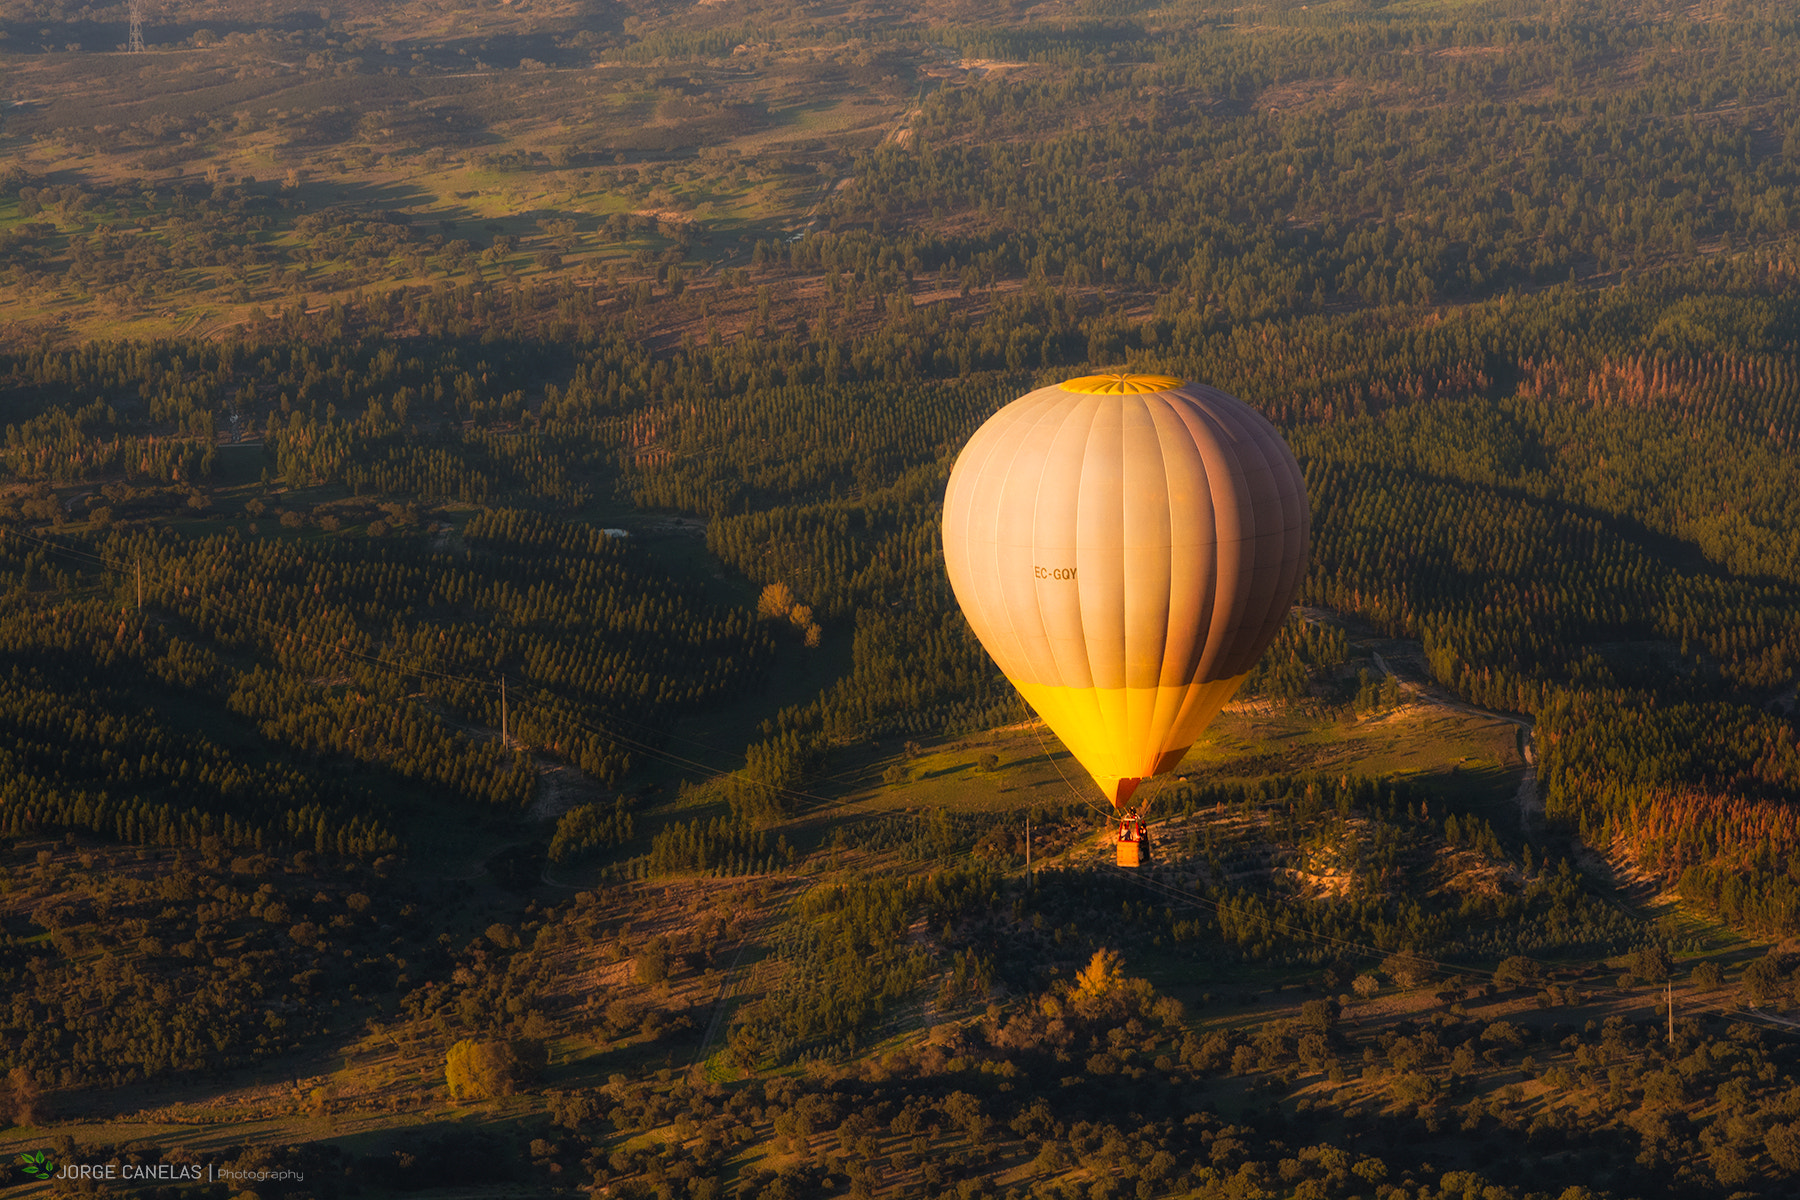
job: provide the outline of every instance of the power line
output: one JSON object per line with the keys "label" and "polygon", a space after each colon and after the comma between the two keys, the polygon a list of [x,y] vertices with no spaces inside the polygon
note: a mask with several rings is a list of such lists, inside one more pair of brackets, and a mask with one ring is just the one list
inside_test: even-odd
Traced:
{"label": "power line", "polygon": [[1082,792],[1068,777],[1063,771],[1060,761],[1048,747],[1043,738],[1043,722],[1033,723],[1034,732],[1045,756],[1056,769],[1058,774],[1071,794],[1110,821],[1117,815],[1100,807]]}
{"label": "power line", "polygon": [[[717,768],[596,724],[576,712],[564,716],[570,724],[655,760],[715,779],[737,776],[740,782],[796,803],[799,812],[809,812],[837,802],[831,798],[749,778],[732,771]],[[502,675],[498,681],[436,669],[341,645],[331,648],[338,656],[405,675],[427,676],[498,694],[502,707],[502,745],[510,745],[507,679]],[[131,572],[136,578],[139,608],[142,603],[142,558],[137,556],[129,563],[14,529],[0,529],[0,536],[16,536],[52,551],[122,573]],[[1151,875],[1103,864],[1107,869],[1138,886],[1178,901],[1222,915],[1226,910],[1218,902]],[[1277,929],[1321,943],[1372,956],[1382,956],[1388,952],[1366,944],[1302,928],[1265,915],[1257,919]],[[1033,730],[1042,751],[1072,796],[1109,821],[1116,815],[1090,800],[1064,771],[1060,760],[1045,742],[1042,723],[1033,723]],[[261,628],[283,641],[292,639],[294,631],[257,618],[226,613],[233,621]],[[1492,977],[1494,972],[1471,967],[1458,967],[1414,953],[1413,957],[1445,974],[1480,974]],[[540,688],[539,695],[572,707],[578,703]],[[199,603],[216,603],[210,596],[200,595]],[[632,725],[641,724],[621,717],[613,718]]]}
{"label": "power line", "polygon": [[[1224,910],[1216,901],[1139,871],[1116,867],[1102,862],[1101,868],[1136,885],[1183,902],[1218,913]],[[1322,943],[1359,951],[1368,956],[1387,956],[1390,952],[1363,943],[1306,930],[1275,918],[1266,916],[1259,919],[1270,926]],[[1414,960],[1431,968],[1439,975],[1452,978],[1465,975],[1476,975],[1497,980],[1498,972],[1477,967],[1451,964],[1410,951],[1404,951]],[[1701,1004],[1689,1002],[1688,1011],[1740,1017],[1744,1014],[1717,1004]],[[1673,1007],[1672,974],[1665,980],[1669,1020],[1669,1039],[1672,1044],[1675,1033]],[[1793,1028],[1784,1029],[1759,1011],[1752,1010],[1750,1015],[1765,1020],[1780,1032],[1795,1033]],[[1550,965],[1520,954],[1541,971],[1555,970]]]}
{"label": "power line", "polygon": [[[427,676],[466,685],[501,697],[503,706],[507,701],[506,683],[459,673],[439,670],[339,644],[329,649],[338,656],[405,675]],[[737,775],[734,771],[717,768],[601,726],[580,715],[568,715],[569,723],[652,759],[715,779]],[[0,536],[15,536],[61,554],[123,574],[142,569],[136,560],[130,563],[14,529],[0,528]],[[292,641],[295,630],[253,617],[231,613],[220,608],[212,597],[202,594],[192,598],[201,605],[210,604],[234,623],[260,629],[275,642]],[[806,811],[835,802],[828,798],[739,775],[739,782],[806,805]],[[610,713],[608,718],[661,734],[662,730]],[[540,688],[540,703],[545,695],[572,708],[578,703]],[[695,743],[716,752],[719,748]]]}
{"label": "power line", "polygon": [[[1102,867],[1136,885],[1171,899],[1210,911],[1216,915],[1226,913],[1226,907],[1213,899],[1143,872],[1115,867],[1103,862]],[[1271,916],[1264,915],[1252,918],[1271,927],[1326,945],[1355,951],[1369,957],[1385,957],[1395,952],[1352,940],[1309,930]],[[1402,950],[1412,959],[1431,968],[1441,976],[1475,975],[1498,979],[1498,972],[1478,967],[1448,963],[1410,950]],[[1555,970],[1552,965],[1521,955],[1541,971]]]}
{"label": "power line", "polygon": [[[330,649],[338,656],[405,675],[428,676],[499,694],[503,705],[502,745],[508,745],[506,727],[507,684],[503,675],[499,682],[396,660],[340,644]],[[566,715],[568,723],[653,759],[715,779],[736,775],[600,726],[581,715]],[[0,527],[0,538],[15,537],[37,544],[47,550],[135,578],[139,611],[142,607],[142,557],[136,554],[129,563],[12,528]],[[1228,910],[1218,901],[1142,871],[1116,867],[1103,861],[1100,868],[1160,897],[1221,915]],[[1300,927],[1272,916],[1263,915],[1253,918],[1268,926],[1323,945],[1374,957],[1385,957],[1389,952],[1378,947]],[[738,775],[739,782],[794,802],[798,814],[836,803],[833,799]],[[1115,815],[1091,801],[1064,772],[1059,760],[1044,741],[1042,723],[1033,723],[1035,737],[1067,789],[1085,805],[1109,820]],[[1405,951],[1413,960],[1442,976],[1474,975],[1497,979],[1498,972],[1471,966],[1450,964],[1412,951]],[[291,640],[295,631],[254,617],[225,613],[231,620],[267,631],[272,640]],[[539,694],[573,708],[576,702],[542,689]],[[1726,1016],[1734,1015],[1719,1005],[1689,1007]],[[198,603],[216,603],[211,596],[200,595]],[[1541,970],[1554,969],[1536,960],[1529,960]],[[628,718],[616,718],[634,725]]]}
{"label": "power line", "polygon": [[[1192,905],[1206,909],[1217,915],[1226,911],[1216,901],[1170,884],[1136,869],[1124,868],[1102,862],[1102,868],[1139,886]],[[1264,921],[1273,927],[1313,939],[1376,956],[1385,955],[1385,951],[1367,945],[1306,930],[1271,917],[1263,917]],[[1041,726],[1037,728],[1038,740],[1071,794],[1110,820],[1114,816],[1089,800],[1063,772],[1060,764],[1044,743]],[[1447,973],[1459,973],[1439,962],[1414,955],[1422,961],[1438,967]],[[1494,973],[1471,968],[1469,972],[1490,975]]]}
{"label": "power line", "polygon": [[[1135,885],[1219,915],[1225,912],[1225,908],[1210,898],[1188,890],[1136,869],[1119,867],[1102,861],[1102,868],[1127,880]],[[1272,927],[1323,943],[1357,951],[1365,955],[1381,957],[1390,953],[1379,948],[1301,928],[1268,916],[1258,918]],[[1456,967],[1409,951],[1414,959],[1434,967],[1444,975],[1475,974],[1495,977],[1496,973],[1473,967]],[[1072,794],[1110,819],[1113,815],[1102,810],[1083,795],[1062,771],[1060,765],[1045,747],[1046,754],[1057,767],[1058,773]],[[1038,733],[1040,747],[1044,745],[1040,727]],[[1545,964],[1533,962],[1541,968]]]}

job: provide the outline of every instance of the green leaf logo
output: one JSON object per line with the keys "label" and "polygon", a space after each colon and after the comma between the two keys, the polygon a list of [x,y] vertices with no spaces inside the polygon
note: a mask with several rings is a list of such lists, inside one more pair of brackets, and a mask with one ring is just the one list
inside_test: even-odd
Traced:
{"label": "green leaf logo", "polygon": [[42,1151],[18,1155],[18,1160],[22,1165],[24,1172],[33,1179],[44,1180],[51,1178],[56,1172],[57,1166]]}

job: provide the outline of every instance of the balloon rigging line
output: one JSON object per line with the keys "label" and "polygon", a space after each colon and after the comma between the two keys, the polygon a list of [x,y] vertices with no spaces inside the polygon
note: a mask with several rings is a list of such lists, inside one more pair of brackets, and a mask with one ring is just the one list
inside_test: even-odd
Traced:
{"label": "balloon rigging line", "polygon": [[17,537],[23,540],[35,542],[49,550],[67,555],[86,559],[114,569],[126,569],[115,561],[89,551],[55,542],[27,533],[20,529],[0,527],[0,537]]}
{"label": "balloon rigging line", "polygon": [[[738,773],[716,768],[598,726],[581,716],[572,716],[571,724],[664,763],[694,770],[713,779],[729,777]],[[331,648],[342,657],[358,660],[367,665],[385,667],[402,674],[427,675],[489,691],[500,690],[491,680],[432,669],[340,645]],[[1216,901],[1164,880],[1108,865],[1106,869],[1147,890],[1221,915],[1225,908]],[[86,560],[122,573],[132,570],[135,565],[12,529],[0,532],[39,544],[47,550]],[[1387,954],[1378,947],[1305,929],[1272,917],[1258,917],[1266,925],[1316,942],[1376,956]],[[1041,748],[1072,796],[1110,821],[1116,815],[1094,803],[1069,779],[1060,762],[1044,740],[1042,723],[1033,723],[1033,732]],[[741,781],[802,803],[806,812],[835,802],[831,799],[752,779]],[[1473,974],[1497,977],[1495,972],[1475,967],[1459,967],[1415,953],[1412,957],[1446,975]],[[293,631],[253,616],[237,620],[283,634],[281,640],[291,640]],[[538,687],[539,704],[546,693],[566,703],[574,703]],[[212,598],[203,595],[198,599],[208,603]],[[683,738],[697,745],[707,744]]]}
{"label": "balloon rigging line", "polygon": [[[1124,869],[1114,867],[1109,869],[1142,887],[1215,913],[1224,913],[1225,907],[1215,900],[1163,879],[1137,874]],[[1263,916],[1256,919],[1270,926],[1319,942],[1356,950],[1372,956],[1385,956],[1394,952],[1353,940],[1307,930],[1271,916]],[[1478,967],[1455,965],[1411,951],[1403,951],[1416,960],[1430,965],[1446,975],[1473,974],[1497,977],[1497,972]],[[1545,967],[1549,965],[1535,959],[1530,959],[1536,966]]]}
{"label": "balloon rigging line", "polygon": [[1041,748],[1044,752],[1045,756],[1052,764],[1070,792],[1078,799],[1106,817],[1109,823],[1117,814],[1101,808],[1079,790],[1063,771],[1060,763],[1043,739],[1043,722],[1033,723],[1033,729]]}
{"label": "balloon rigging line", "polygon": [[[1124,878],[1138,886],[1176,900],[1220,914],[1225,913],[1225,906],[1214,900],[1163,880],[1141,875],[1125,869],[1102,864],[1105,869]],[[1266,925],[1322,944],[1356,951],[1371,957],[1385,957],[1395,952],[1352,940],[1305,929],[1271,916],[1261,916],[1254,919]],[[1411,951],[1400,951],[1444,976],[1466,975],[1471,974],[1497,978],[1498,972],[1478,967],[1455,965]],[[1533,964],[1543,969],[1549,965],[1532,958]]]}
{"label": "balloon rigging line", "polygon": [[[739,775],[737,770],[718,768],[597,725],[579,715],[569,717],[570,723],[665,764],[700,773],[711,780]],[[407,675],[427,676],[466,685],[491,693],[501,690],[492,680],[420,665],[339,644],[332,648],[339,656]],[[2,532],[38,544],[47,550],[88,561],[123,574],[132,573],[137,564],[46,539],[17,529],[7,529]],[[828,798],[740,776],[741,781],[776,795],[804,802],[809,810],[835,802]],[[618,714],[609,714],[607,719],[663,735],[718,754],[736,757],[716,745],[653,727]],[[1070,792],[1089,807],[1109,820],[1115,815],[1090,801],[1070,780],[1043,740],[1040,724],[1034,728],[1041,746]],[[247,617],[226,613],[233,622],[263,628],[277,643],[291,641],[294,630],[257,617]],[[573,706],[578,703],[537,686],[535,700],[542,705],[545,695]],[[854,770],[823,777],[833,782],[854,774]],[[195,598],[204,605],[213,599],[203,594]]]}
{"label": "balloon rigging line", "polygon": [[[492,680],[440,670],[341,645],[334,648],[338,654],[399,672],[464,683],[491,693],[500,689]],[[580,718],[570,718],[575,725],[672,765],[694,770],[715,779],[734,775],[738,772],[715,767],[646,744],[610,730],[599,728]],[[4,532],[36,543],[52,551],[81,558],[121,573],[131,573],[136,564],[49,540],[14,528]],[[1109,820],[1116,815],[1089,800],[1063,771],[1060,763],[1043,742],[1041,723],[1033,728],[1040,744],[1068,788],[1080,800]],[[614,713],[607,719],[668,736],[700,748],[722,754],[729,753],[710,743],[659,729]],[[831,803],[831,799],[747,778],[744,782],[778,794],[810,802],[814,806]],[[257,625],[280,634],[280,641],[290,640],[294,631],[256,617],[233,617],[233,621]],[[540,704],[548,691],[540,686],[537,690]],[[849,773],[824,777],[834,781]],[[202,602],[210,601],[210,596],[197,597]],[[555,697],[572,705],[577,702]]]}
{"label": "balloon rigging line", "polygon": [[[1115,867],[1107,866],[1108,870],[1139,886],[1179,901],[1217,913],[1223,913],[1226,908],[1217,901],[1166,880]],[[1260,916],[1255,919],[1267,925],[1317,942],[1359,951],[1367,955],[1384,957],[1395,952],[1352,940],[1305,929],[1271,916]],[[1428,965],[1446,976],[1473,974],[1496,978],[1499,972],[1479,967],[1456,965],[1415,952],[1402,950],[1415,960]],[[1541,968],[1552,969],[1551,965],[1526,955],[1519,955]]]}
{"label": "balloon rigging line", "polygon": [[[1179,886],[1130,870],[1102,863],[1104,869],[1136,885],[1173,899],[1216,912],[1223,911],[1218,903]],[[1263,923],[1317,942],[1359,951],[1370,957],[1385,957],[1391,952],[1359,942],[1303,929],[1272,917],[1261,917]],[[1498,972],[1478,967],[1451,964],[1412,952],[1406,952],[1416,961],[1434,969],[1436,974],[1449,979],[1465,975],[1476,975],[1498,980]],[[1721,1004],[1697,1004],[1690,1001],[1686,1007],[1689,1013],[1699,1012],[1728,1017],[1742,1017],[1740,1010],[1726,1008]],[[1791,1036],[1800,1036],[1800,1030],[1769,1021],[1763,1013],[1754,1013],[1776,1031]],[[1544,971],[1555,970],[1554,965],[1520,954]]]}
{"label": "balloon rigging line", "polygon": [[[372,666],[386,667],[403,675],[431,676],[488,691],[500,690],[492,680],[438,670],[339,645],[331,648],[340,656]],[[713,779],[729,777],[738,773],[712,767],[598,726],[577,715],[569,720],[576,726],[665,763],[693,770]],[[1226,907],[1213,899],[1158,878],[1104,863],[1102,869],[1152,893],[1222,916]],[[0,537],[13,536],[38,544],[48,551],[83,560],[125,574],[137,565],[32,535],[16,528],[0,528]],[[1365,956],[1380,957],[1390,953],[1371,945],[1299,927],[1275,917],[1265,915],[1255,919],[1268,926],[1323,945],[1355,951]],[[1071,795],[1110,821],[1116,815],[1095,804],[1069,779],[1060,762],[1044,740],[1042,723],[1033,723],[1034,735]],[[1456,965],[1410,951],[1401,951],[1445,978],[1471,974],[1497,980],[1498,972],[1478,967]],[[800,811],[806,813],[835,802],[831,799],[752,779],[741,779],[745,783],[800,802]],[[280,641],[290,641],[294,631],[252,616],[235,620],[282,634]],[[1732,1015],[1719,1005],[1701,1007],[1700,1011],[1726,1015]],[[538,687],[539,704],[545,694],[569,704],[575,703]],[[716,749],[694,739],[680,738],[695,745]],[[1539,969],[1549,965],[1530,958]],[[200,602],[210,602],[212,597],[201,595]],[[618,717],[632,725],[642,724]]]}
{"label": "balloon rigging line", "polygon": [[[492,680],[435,669],[338,644],[331,649],[341,657],[358,660],[369,665],[385,667],[403,675],[427,676],[464,684],[492,693],[501,689]],[[572,716],[569,723],[673,766],[696,771],[713,779],[737,775],[736,771],[714,767],[595,725],[580,716]],[[3,532],[38,544],[51,551],[83,559],[121,573],[130,574],[136,564],[45,539],[14,528]],[[1034,733],[1044,753],[1072,795],[1109,821],[1117,815],[1093,802],[1068,778],[1059,760],[1044,741],[1042,722],[1032,724]],[[779,795],[805,801],[811,808],[833,803],[832,799],[752,779],[741,781]],[[257,626],[279,636],[274,639],[279,642],[291,641],[294,630],[259,618],[224,614],[237,623]],[[657,732],[664,732],[622,716],[610,715],[608,719]],[[538,704],[548,695],[572,705],[576,703],[538,686],[536,690]],[[670,734],[692,745],[722,753],[719,748],[699,740]],[[196,598],[200,603],[212,603],[212,598],[203,594]],[[835,780],[848,773],[825,777]]]}
{"label": "balloon rigging line", "polygon": [[[1107,864],[1101,864],[1104,869],[1138,886],[1176,900],[1219,914],[1226,913],[1226,906],[1210,898],[1164,880]],[[1312,940],[1377,956],[1382,956],[1392,952],[1355,941],[1305,929],[1274,917],[1262,916],[1255,919],[1266,925]],[[1438,960],[1415,954],[1416,959],[1449,972],[1453,969]],[[1492,975],[1494,973],[1478,968],[1468,968],[1467,972]]]}

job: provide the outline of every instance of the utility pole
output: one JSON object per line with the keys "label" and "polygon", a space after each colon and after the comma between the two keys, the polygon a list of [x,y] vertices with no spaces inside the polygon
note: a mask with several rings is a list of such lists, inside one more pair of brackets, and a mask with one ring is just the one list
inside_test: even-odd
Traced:
{"label": "utility pole", "polygon": [[1668,1011],[1668,1043],[1672,1046],[1674,1042],[1674,1017],[1672,995],[1672,977],[1666,981],[1666,1004]]}
{"label": "utility pole", "polygon": [[145,49],[142,26],[142,0],[130,0],[129,7],[129,34],[128,53],[142,53]]}
{"label": "utility pole", "polygon": [[141,555],[134,560],[136,573],[136,605],[138,612],[142,610],[143,595],[141,565]]}
{"label": "utility pole", "polygon": [[510,744],[508,731],[507,694],[505,677],[503,673],[501,677],[502,705],[502,736],[503,746]]}
{"label": "utility pole", "polygon": [[1025,868],[1028,890],[1032,885],[1031,850],[1031,830],[1028,812],[1025,819]]}

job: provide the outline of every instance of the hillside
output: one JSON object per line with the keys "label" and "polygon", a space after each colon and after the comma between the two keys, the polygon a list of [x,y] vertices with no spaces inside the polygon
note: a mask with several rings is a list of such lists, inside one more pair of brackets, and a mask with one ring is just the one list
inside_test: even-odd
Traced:
{"label": "hillside", "polygon": [[[1800,918],[1800,584],[1799,31],[1775,5],[1026,5],[438,3],[147,6],[144,53],[125,53],[127,7],[33,2],[0,13],[0,779],[0,1168],[32,1195],[19,1155],[295,1173],[181,1187],[181,1195],[1031,1196],[1585,1197],[1782,1195],[1800,1162],[1793,936]],[[1119,365],[1213,382],[1271,417],[1305,469],[1315,540],[1301,603],[1241,696],[1153,797],[1156,866],[1135,876],[1107,865],[1097,795],[975,644],[945,585],[936,523],[954,454],[989,413],[1036,384]]]}

